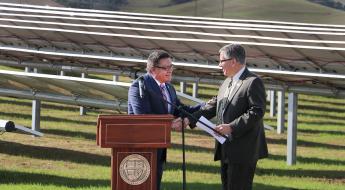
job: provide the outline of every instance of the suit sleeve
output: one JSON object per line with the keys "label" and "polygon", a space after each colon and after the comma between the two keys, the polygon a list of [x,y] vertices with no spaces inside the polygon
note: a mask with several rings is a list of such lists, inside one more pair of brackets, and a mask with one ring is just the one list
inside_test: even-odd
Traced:
{"label": "suit sleeve", "polygon": [[217,104],[217,97],[214,97],[208,101],[205,105],[202,105],[200,109],[192,114],[194,118],[190,117],[188,117],[188,118],[190,122],[190,127],[195,129],[197,121],[193,118],[199,119],[202,115],[203,116],[208,119],[210,119],[216,116]]}
{"label": "suit sleeve", "polygon": [[[186,112],[191,114],[192,113],[198,111],[204,104],[204,103],[193,105],[195,106],[189,106],[182,103],[178,97],[176,93],[176,91],[173,85],[168,85],[170,86],[168,87],[173,89],[172,93],[173,91],[175,98],[176,96],[176,106],[181,108],[186,111]],[[177,109],[176,108],[173,114],[174,116],[179,117],[187,117],[187,115],[186,115],[179,110]]]}
{"label": "suit sleeve", "polygon": [[248,109],[239,117],[230,123],[230,126],[232,126],[233,130],[232,134],[234,138],[236,138],[246,134],[247,131],[252,130],[255,126],[256,128],[258,124],[262,119],[263,117],[265,112],[266,102],[265,89],[263,83],[260,78],[255,78],[248,87],[247,92]]}
{"label": "suit sleeve", "polygon": [[128,96],[128,114],[148,114],[152,112],[151,109],[149,98],[149,95],[147,91],[143,89],[143,96],[141,99],[139,92],[139,85],[137,80],[133,82],[133,83],[129,89]]}

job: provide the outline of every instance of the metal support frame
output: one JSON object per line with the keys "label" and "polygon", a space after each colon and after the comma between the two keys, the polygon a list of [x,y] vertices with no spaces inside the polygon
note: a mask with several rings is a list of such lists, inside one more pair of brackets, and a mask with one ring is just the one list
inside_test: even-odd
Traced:
{"label": "metal support frame", "polygon": [[195,99],[196,98],[198,97],[198,87],[199,83],[198,82],[194,82],[193,84],[193,88],[192,95]]}
{"label": "metal support frame", "polygon": [[[40,122],[41,104],[41,100],[37,99],[34,99],[32,102],[32,123],[31,127],[33,131],[40,131]],[[25,70],[26,72],[30,72],[31,71],[35,73],[38,73],[39,70],[36,68],[31,69],[33,68],[26,67]],[[32,92],[35,93],[37,92]]]}
{"label": "metal support frame", "polygon": [[[82,106],[80,106],[80,113],[81,117],[82,115],[86,115],[86,108]],[[85,73],[81,73],[81,78],[86,78],[87,76],[87,74]]]}
{"label": "metal support frame", "polygon": [[113,77],[113,81],[115,82],[119,82],[119,75],[114,74]]}
{"label": "metal support frame", "polygon": [[270,95],[270,90],[266,90],[266,101],[270,101],[271,97],[270,99],[271,93]]}
{"label": "metal support frame", "polygon": [[32,130],[35,131],[40,131],[40,118],[41,104],[41,100],[33,100],[32,103]]}
{"label": "metal support frame", "polygon": [[276,92],[273,90],[271,90],[270,93],[270,117],[274,117],[276,114],[276,105],[277,107],[276,102]]}
{"label": "metal support frame", "polygon": [[287,146],[287,165],[294,165],[296,164],[296,160],[297,140],[297,100],[298,96],[297,93],[290,92],[288,96],[288,123]]}
{"label": "metal support frame", "polygon": [[185,94],[186,92],[186,85],[187,85],[185,81],[181,81],[180,84],[180,92]]}
{"label": "metal support frame", "polygon": [[282,90],[277,92],[278,99],[277,108],[278,108],[277,113],[277,133],[280,134],[284,133],[285,123],[285,90]]}

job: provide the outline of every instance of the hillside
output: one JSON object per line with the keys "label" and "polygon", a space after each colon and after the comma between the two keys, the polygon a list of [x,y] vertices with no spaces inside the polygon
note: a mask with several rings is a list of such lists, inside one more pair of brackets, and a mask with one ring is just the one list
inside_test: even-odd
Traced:
{"label": "hillside", "polygon": [[[318,23],[329,24],[345,24],[345,11],[342,11],[304,0],[281,0],[277,1],[267,0],[224,0],[224,10],[223,14],[225,18],[242,19],[269,20],[296,22]],[[168,6],[171,0],[156,0],[152,1],[148,0],[128,0],[128,4],[121,8],[122,11],[140,12],[149,13],[178,15],[195,16],[218,17],[222,17],[222,0],[212,0],[214,1],[204,0],[192,1],[191,2]]]}

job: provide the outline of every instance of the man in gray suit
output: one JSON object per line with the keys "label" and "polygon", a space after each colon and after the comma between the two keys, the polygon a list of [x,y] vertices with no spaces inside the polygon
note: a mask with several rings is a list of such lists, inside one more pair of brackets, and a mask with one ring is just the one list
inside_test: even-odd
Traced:
{"label": "man in gray suit", "polygon": [[[267,157],[268,153],[264,130],[263,119],[266,104],[265,89],[262,80],[256,75],[250,72],[246,67],[246,57],[245,50],[240,44],[231,44],[223,47],[219,50],[220,55],[219,66],[223,69],[223,74],[227,77],[219,89],[218,96],[208,101],[206,105],[193,114],[196,118],[203,116],[209,119],[217,116],[217,126],[215,129],[220,133],[229,136],[224,145],[216,141],[214,160],[221,160],[221,177],[223,190],[251,190],[256,166],[258,159]],[[191,118],[185,120],[186,124],[190,123],[191,128],[195,127],[195,121]]]}

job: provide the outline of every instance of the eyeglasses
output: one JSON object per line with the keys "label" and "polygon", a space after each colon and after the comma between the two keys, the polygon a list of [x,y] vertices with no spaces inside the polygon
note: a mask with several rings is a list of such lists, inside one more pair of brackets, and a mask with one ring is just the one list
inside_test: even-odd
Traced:
{"label": "eyeglasses", "polygon": [[231,59],[226,59],[218,61],[221,63],[232,60],[234,58],[229,58]]}
{"label": "eyeglasses", "polygon": [[169,66],[164,67],[158,66],[154,66],[157,68],[162,69],[166,71],[173,70],[174,68],[174,66],[173,65],[169,65]]}

